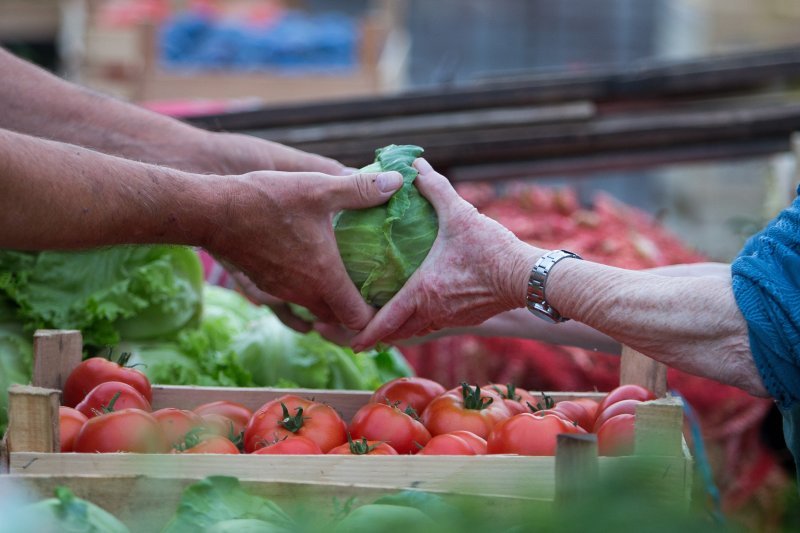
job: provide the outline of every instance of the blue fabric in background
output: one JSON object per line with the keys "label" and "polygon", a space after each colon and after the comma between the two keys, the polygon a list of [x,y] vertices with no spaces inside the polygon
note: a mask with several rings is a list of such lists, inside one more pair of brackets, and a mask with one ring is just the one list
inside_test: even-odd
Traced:
{"label": "blue fabric in background", "polygon": [[354,18],[342,14],[328,13],[314,15],[290,10],[273,24],[265,25],[252,24],[240,19],[226,18],[218,19],[199,12],[187,11],[176,15],[165,22],[160,31],[161,61],[164,67],[175,70],[237,70],[252,71],[265,70],[300,71],[338,71],[351,69],[357,65],[358,57],[359,29]]}

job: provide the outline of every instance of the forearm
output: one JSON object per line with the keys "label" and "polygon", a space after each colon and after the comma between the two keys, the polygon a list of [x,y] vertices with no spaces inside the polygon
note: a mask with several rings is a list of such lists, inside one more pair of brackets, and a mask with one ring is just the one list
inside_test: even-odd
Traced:
{"label": "forearm", "polygon": [[224,181],[171,169],[127,160],[75,146],[0,130],[0,247],[32,250],[49,248],[74,249],[117,244],[141,243],[203,244],[224,198]]}
{"label": "forearm", "polygon": [[610,267],[586,261],[564,260],[553,269],[548,280],[547,297],[550,303],[562,313],[670,366],[736,386],[758,395],[766,394],[750,352],[746,323],[735,303],[730,278],[715,276],[691,277],[671,277]]}
{"label": "forearm", "polygon": [[178,121],[88,90],[62,80],[0,49],[0,128],[86,147],[99,151],[135,160],[201,172],[213,169],[212,152],[208,133]]}

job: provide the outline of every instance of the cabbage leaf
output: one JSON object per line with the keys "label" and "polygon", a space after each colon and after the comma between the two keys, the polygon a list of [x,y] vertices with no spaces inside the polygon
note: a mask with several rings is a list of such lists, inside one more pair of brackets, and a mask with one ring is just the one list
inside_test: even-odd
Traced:
{"label": "cabbage leaf", "polygon": [[365,172],[398,171],[403,177],[403,185],[386,204],[366,209],[342,211],[334,220],[334,230],[340,254],[348,274],[367,302],[378,307],[385,305],[400,289],[422,263],[433,245],[438,232],[438,219],[432,206],[419,192],[413,183],[418,173],[411,163],[423,153],[423,148],[412,145],[389,145],[376,151],[375,162],[361,170]]}

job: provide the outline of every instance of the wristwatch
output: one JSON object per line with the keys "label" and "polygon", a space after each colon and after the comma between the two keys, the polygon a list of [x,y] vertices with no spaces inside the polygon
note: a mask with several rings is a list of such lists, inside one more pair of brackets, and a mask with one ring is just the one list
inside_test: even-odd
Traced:
{"label": "wristwatch", "polygon": [[563,316],[546,301],[545,292],[546,284],[549,273],[555,264],[566,258],[582,259],[579,255],[565,250],[554,250],[544,254],[536,263],[531,271],[528,284],[526,299],[526,305],[528,310],[536,316],[551,323],[559,323],[564,322],[570,319]]}

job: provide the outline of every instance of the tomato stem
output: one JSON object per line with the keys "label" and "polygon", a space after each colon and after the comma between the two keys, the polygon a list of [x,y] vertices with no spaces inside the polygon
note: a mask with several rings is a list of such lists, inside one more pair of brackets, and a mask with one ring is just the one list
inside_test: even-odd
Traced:
{"label": "tomato stem", "polygon": [[104,414],[114,412],[114,407],[116,402],[121,395],[121,391],[117,391],[107,405],[101,406],[101,409]]}
{"label": "tomato stem", "polygon": [[287,406],[283,403],[281,403],[283,418],[280,422],[281,426],[290,432],[295,433],[303,427],[303,408],[301,407],[296,408],[296,413],[293,417],[289,412]]}
{"label": "tomato stem", "polygon": [[367,455],[381,444],[380,442],[376,444],[370,445],[366,437],[362,437],[359,441],[353,441],[351,436],[348,431],[347,437],[350,451],[354,455]]}
{"label": "tomato stem", "polygon": [[476,384],[473,390],[466,382],[461,382],[462,390],[462,394],[465,408],[468,409],[479,410],[483,410],[493,403],[493,398],[482,397],[480,387]]}

